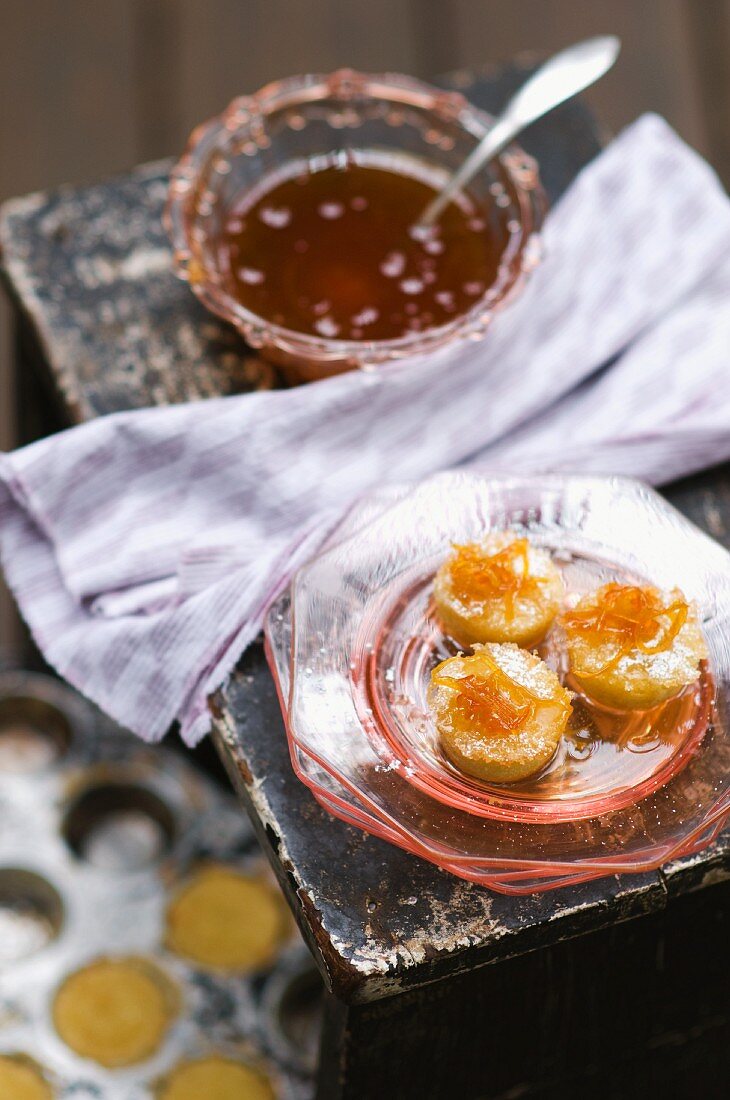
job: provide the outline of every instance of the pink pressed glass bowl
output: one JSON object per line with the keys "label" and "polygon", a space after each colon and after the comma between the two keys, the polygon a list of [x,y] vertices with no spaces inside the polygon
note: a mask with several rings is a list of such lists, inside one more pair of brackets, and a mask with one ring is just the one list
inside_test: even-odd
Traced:
{"label": "pink pressed glass bowl", "polygon": [[[587,477],[486,478],[447,473],[414,489],[385,489],[361,500],[339,528],[329,547],[297,574],[292,589],[271,608],[266,625],[267,651],[280,694],[294,769],[328,811],[453,873],[503,892],[526,893],[619,873],[649,871],[710,844],[730,815],[730,642],[730,556],[645,486],[628,480]],[[685,727],[668,725],[657,737],[613,744],[573,745],[578,751],[555,759],[555,770],[538,778],[531,789],[471,784],[434,755],[430,723],[419,702],[422,682],[421,663],[433,651],[437,628],[422,615],[423,605],[410,580],[415,573],[429,578],[453,541],[466,541],[487,529],[508,527],[523,530],[559,562],[569,592],[577,593],[615,575],[643,578],[664,588],[678,585],[698,608],[710,653],[709,665],[698,688],[694,720]],[[380,706],[366,684],[380,678]]]}
{"label": "pink pressed glass bowl", "polygon": [[175,269],[205,306],[235,326],[247,343],[284,368],[291,381],[313,380],[353,368],[373,368],[394,359],[428,351],[460,339],[480,337],[496,312],[518,289],[539,256],[537,235],[546,205],[535,161],[514,145],[484,169],[470,183],[470,193],[486,210],[498,210],[509,232],[496,280],[469,310],[448,323],[395,339],[375,341],[329,339],[287,329],[249,311],[231,294],[219,265],[215,243],[232,208],[266,176],[288,164],[331,156],[339,151],[405,154],[431,169],[454,171],[484,135],[492,120],[461,97],[401,75],[366,75],[343,69],[332,74],[295,77],[269,84],[252,96],[236,98],[222,114],[195,129],[184,154],[172,171],[165,221],[173,244]]}

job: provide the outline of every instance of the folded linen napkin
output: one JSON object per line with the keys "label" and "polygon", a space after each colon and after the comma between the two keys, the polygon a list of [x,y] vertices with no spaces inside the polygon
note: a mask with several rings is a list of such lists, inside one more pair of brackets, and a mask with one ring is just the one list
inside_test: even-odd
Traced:
{"label": "folded linen napkin", "polygon": [[646,115],[622,134],[580,176],[548,217],[543,232],[544,259],[519,297],[495,319],[485,338],[367,373],[351,373],[304,387],[108,416],[0,457],[0,552],[9,583],[47,661],[121,723],[149,740],[159,740],[176,718],[187,743],[195,744],[210,728],[207,700],[260,629],[265,607],[303,561],[310,557],[349,502],[373,485],[418,478],[465,461],[487,468],[575,470],[632,474],[657,483],[730,457],[730,204],[711,170],[658,117]]}

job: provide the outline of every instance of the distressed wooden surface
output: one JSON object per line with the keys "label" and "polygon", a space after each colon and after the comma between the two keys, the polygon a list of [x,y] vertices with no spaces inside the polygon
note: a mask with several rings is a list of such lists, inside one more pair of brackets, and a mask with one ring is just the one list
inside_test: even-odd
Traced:
{"label": "distressed wooden surface", "polygon": [[324,1060],[319,1100],[442,1100],[456,1096],[463,1100],[653,1100],[662,1096],[674,1100],[724,1100],[727,1096],[727,1045],[730,1039],[727,984],[730,973],[727,944],[730,927],[730,885],[683,896],[663,910],[587,935],[574,938],[393,997],[344,1010],[330,1001],[327,1033],[336,1046]]}
{"label": "distressed wooden surface", "polygon": [[[341,1000],[363,1006],[398,995],[397,1002],[442,978],[464,976],[488,964],[559,944],[580,934],[614,927],[631,917],[664,912],[670,899],[728,877],[728,847],[722,840],[702,856],[675,863],[662,874],[608,879],[543,895],[511,899],[468,884],[326,815],[292,774],[279,708],[260,646],[254,646],[243,658],[228,687],[215,700],[217,743],[234,781],[257,826],[294,911],[332,990]],[[117,410],[239,392],[276,381],[229,328],[207,314],[169,271],[170,253],[160,222],[168,165],[166,161],[96,187],[66,190],[17,200],[3,208],[0,231],[5,273],[22,318],[19,331],[27,373],[19,381],[31,384],[31,370],[55,395],[61,422],[76,422]],[[524,145],[540,159],[546,187],[553,201],[599,146],[592,123],[580,105],[569,106],[533,128]],[[703,527],[727,542],[726,523],[730,525],[730,482],[724,470],[676,487],[670,496]],[[497,83],[459,81],[471,97],[494,110],[520,74],[514,70]]]}

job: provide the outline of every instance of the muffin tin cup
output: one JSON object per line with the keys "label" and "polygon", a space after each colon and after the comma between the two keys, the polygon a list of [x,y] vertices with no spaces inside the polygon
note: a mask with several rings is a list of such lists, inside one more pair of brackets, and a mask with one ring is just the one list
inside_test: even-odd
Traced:
{"label": "muffin tin cup", "polygon": [[[56,1100],[152,1100],[164,1079],[177,1064],[215,1054],[248,1064],[269,1078],[278,1100],[303,1100],[311,1095],[311,1068],[289,1051],[283,1061],[280,1028],[271,1015],[269,983],[281,990],[297,949],[289,916],[275,959],[264,969],[242,973],[211,969],[180,957],[165,946],[165,911],[179,889],[204,865],[220,865],[266,880],[273,894],[277,889],[248,822],[233,799],[189,765],[181,754],[158,747],[152,749],[116,728],[70,690],[50,677],[21,673],[0,675],[0,714],[33,715],[40,730],[42,714],[53,716],[54,729],[66,728],[63,751],[34,770],[0,770],[0,923],[6,955],[0,950],[0,1056],[32,1055],[52,1086]],[[112,1070],[77,1054],[61,1039],[53,1019],[54,997],[67,977],[100,959],[139,959],[175,991],[177,1009],[157,1049],[141,1063]]]}

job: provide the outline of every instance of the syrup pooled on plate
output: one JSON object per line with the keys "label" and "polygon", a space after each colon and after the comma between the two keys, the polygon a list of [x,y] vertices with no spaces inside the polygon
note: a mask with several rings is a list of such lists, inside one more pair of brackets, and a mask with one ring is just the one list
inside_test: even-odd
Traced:
{"label": "syrup pooled on plate", "polygon": [[269,177],[232,207],[218,243],[220,267],[228,281],[227,290],[246,308],[263,319],[299,333],[330,339],[367,342],[396,339],[450,323],[471,309],[496,282],[510,235],[507,214],[495,203],[485,210],[466,192],[450,205],[425,237],[411,230],[443,181],[445,174],[412,158],[358,153],[310,162],[298,162]]}

